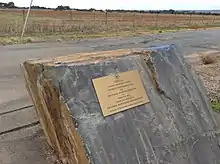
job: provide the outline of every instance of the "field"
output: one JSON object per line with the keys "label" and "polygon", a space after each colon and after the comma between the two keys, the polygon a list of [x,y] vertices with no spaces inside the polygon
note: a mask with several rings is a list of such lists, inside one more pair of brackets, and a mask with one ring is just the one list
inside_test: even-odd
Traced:
{"label": "field", "polygon": [[[220,25],[220,16],[208,15],[201,15],[159,14],[151,14],[129,13],[118,13],[114,12],[110,13],[100,12],[96,12],[64,11],[42,10],[32,10],[29,19],[27,27],[25,32],[25,36],[39,36],[62,35],[67,35],[73,39],[82,36],[88,37],[89,36],[95,36],[122,35],[122,33],[136,33],[154,31],[175,30],[185,28],[195,28],[212,27],[216,27]],[[14,9],[12,10],[6,9],[8,10],[0,10],[0,37],[20,36],[24,22],[27,10]]]}

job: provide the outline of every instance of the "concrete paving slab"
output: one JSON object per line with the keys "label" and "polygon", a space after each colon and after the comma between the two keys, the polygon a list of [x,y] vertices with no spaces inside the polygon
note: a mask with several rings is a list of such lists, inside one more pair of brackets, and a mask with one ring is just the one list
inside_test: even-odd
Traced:
{"label": "concrete paving slab", "polygon": [[24,126],[30,124],[34,122],[37,122],[38,120],[35,110],[33,107],[29,107],[31,108],[24,109],[19,111],[6,114],[0,115],[0,134],[4,133],[5,132],[9,131],[14,128],[16,129],[16,128]]}
{"label": "concrete paving slab", "polygon": [[19,66],[19,64],[15,64],[16,67],[12,68],[13,69],[3,67],[2,70],[0,67],[0,113],[12,110],[32,104],[31,100],[29,97],[28,93],[24,84],[23,76],[22,76]]}
{"label": "concrete paving slab", "polygon": [[44,139],[42,131],[39,125],[36,126],[25,129],[24,129],[11,133],[3,135],[0,136],[0,164],[47,164],[52,163],[51,158],[47,158],[49,157],[50,150],[48,145],[47,144],[45,139]]}

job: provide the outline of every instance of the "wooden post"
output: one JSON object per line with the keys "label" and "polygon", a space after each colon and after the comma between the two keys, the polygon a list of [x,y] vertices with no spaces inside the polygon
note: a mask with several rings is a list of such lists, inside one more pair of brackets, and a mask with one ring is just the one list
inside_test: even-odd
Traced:
{"label": "wooden post", "polygon": [[135,17],[136,17],[135,13],[133,13],[133,29],[135,29]]}
{"label": "wooden post", "polygon": [[23,20],[23,24],[25,21],[25,10],[23,8],[22,12]]}
{"label": "wooden post", "polygon": [[157,28],[158,24],[158,19],[159,13],[157,13],[155,21],[155,25]]}
{"label": "wooden post", "polygon": [[23,39],[24,34],[27,24],[28,19],[30,12],[33,1],[34,0],[31,0],[30,3],[30,5],[26,16],[23,28],[21,36],[21,39]]}
{"label": "wooden post", "polygon": [[177,22],[177,14],[175,12],[175,25]]}
{"label": "wooden post", "polygon": [[105,21],[106,31],[108,28],[108,14],[106,10],[105,15]]}
{"label": "wooden post", "polygon": [[72,24],[73,17],[72,10],[70,10],[70,21]]}
{"label": "wooden post", "polygon": [[94,10],[94,20],[96,20],[96,12]]}
{"label": "wooden post", "polygon": [[213,25],[215,23],[216,15],[214,15],[213,21]]}
{"label": "wooden post", "polygon": [[116,35],[117,37],[118,33],[118,27],[117,22],[118,20],[116,18],[115,23]]}
{"label": "wooden post", "polygon": [[205,15],[203,15],[202,20],[202,24],[204,24],[204,19]]}
{"label": "wooden post", "polygon": [[192,12],[190,15],[189,23],[191,26],[192,22],[191,23],[192,20]]}
{"label": "wooden post", "polygon": [[71,9],[70,12],[70,25],[71,27],[69,28],[73,29],[73,14]]}

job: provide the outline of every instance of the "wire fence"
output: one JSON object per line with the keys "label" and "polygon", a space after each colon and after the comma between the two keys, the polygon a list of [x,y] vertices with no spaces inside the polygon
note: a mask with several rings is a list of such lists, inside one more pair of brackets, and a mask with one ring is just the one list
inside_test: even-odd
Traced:
{"label": "wire fence", "polygon": [[[25,34],[27,35],[42,34],[85,33],[83,34],[106,32],[134,31],[141,30],[145,31],[157,29],[166,29],[189,28],[212,27],[220,26],[220,16],[214,15],[197,15],[175,14],[152,14],[148,13],[144,14],[138,13],[129,13],[105,12],[65,11],[41,10],[32,10],[30,14]],[[0,10],[0,37],[5,35],[9,36],[20,35],[21,33],[27,12],[27,10]]]}

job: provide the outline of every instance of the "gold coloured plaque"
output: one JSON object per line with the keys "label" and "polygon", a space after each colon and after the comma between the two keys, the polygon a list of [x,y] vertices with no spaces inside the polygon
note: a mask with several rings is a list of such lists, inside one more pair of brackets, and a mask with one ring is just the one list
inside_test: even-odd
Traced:
{"label": "gold coloured plaque", "polygon": [[104,116],[108,116],[134,107],[148,103],[149,103],[149,100],[142,82],[139,72],[137,70],[134,70],[125,72],[116,75],[112,75],[99,78],[95,79],[92,80],[94,85],[99,102]]}

